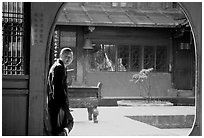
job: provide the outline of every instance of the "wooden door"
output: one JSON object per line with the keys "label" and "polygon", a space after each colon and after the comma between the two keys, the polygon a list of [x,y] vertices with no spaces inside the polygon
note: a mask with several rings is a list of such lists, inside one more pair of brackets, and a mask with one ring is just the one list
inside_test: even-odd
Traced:
{"label": "wooden door", "polygon": [[174,58],[174,65],[173,78],[174,86],[176,89],[180,89],[185,90],[192,89],[193,87],[193,56],[193,52],[192,48],[185,47],[183,48],[179,46],[178,46],[175,51]]}

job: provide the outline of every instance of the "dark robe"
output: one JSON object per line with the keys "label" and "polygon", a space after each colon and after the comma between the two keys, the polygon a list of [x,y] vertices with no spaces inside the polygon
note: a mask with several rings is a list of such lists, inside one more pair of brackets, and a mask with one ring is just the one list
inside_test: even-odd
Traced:
{"label": "dark robe", "polygon": [[69,107],[69,103],[67,95],[67,73],[64,65],[62,61],[61,60],[57,60],[52,66],[50,69],[48,79],[48,84],[49,90],[47,96],[47,102],[48,104],[45,117],[45,121],[47,121],[47,123],[45,123],[45,128],[47,133],[50,133],[46,135],[61,135],[63,132],[64,134],[64,128],[68,128],[68,129],[70,132],[73,126],[73,118],[70,112]]}

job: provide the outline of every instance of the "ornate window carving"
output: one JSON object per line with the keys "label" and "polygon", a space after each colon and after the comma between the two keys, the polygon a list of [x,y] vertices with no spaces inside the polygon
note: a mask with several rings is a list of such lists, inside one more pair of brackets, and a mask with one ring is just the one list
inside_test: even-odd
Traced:
{"label": "ornate window carving", "polygon": [[24,48],[24,40],[25,36],[24,29],[25,25],[24,18],[24,7],[24,3],[20,2],[3,2],[2,5],[2,10],[3,8],[2,15],[2,28],[3,44],[3,48],[2,67],[2,74],[5,75],[23,75],[25,74],[24,65],[25,67],[24,60]]}

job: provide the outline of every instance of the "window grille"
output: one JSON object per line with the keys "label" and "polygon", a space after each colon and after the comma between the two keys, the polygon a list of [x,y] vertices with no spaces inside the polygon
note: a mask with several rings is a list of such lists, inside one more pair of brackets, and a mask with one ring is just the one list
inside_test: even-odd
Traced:
{"label": "window grille", "polygon": [[167,47],[163,46],[152,47],[148,46],[150,47],[146,46],[148,47],[144,47],[144,67],[145,69],[153,67],[155,71],[159,72],[163,72],[167,71],[168,68]]}
{"label": "window grille", "polygon": [[129,68],[129,46],[124,46],[122,45],[118,47],[118,71],[127,71]]}
{"label": "window grille", "polygon": [[94,49],[90,55],[89,62],[90,65],[89,70],[94,71],[115,71],[115,55],[116,57],[115,50],[115,45],[111,44],[102,44],[98,43],[100,44],[93,44],[95,49]]}
{"label": "window grille", "polygon": [[159,71],[166,71],[168,66],[167,61],[167,48],[165,47],[160,46],[162,47],[157,47],[156,52],[156,70]]}
{"label": "window grille", "polygon": [[154,68],[155,66],[154,67],[155,61],[155,54],[154,47],[149,47],[151,46],[147,47],[149,46],[145,47],[144,48],[144,68],[146,69],[150,68]]}
{"label": "window grille", "polygon": [[24,20],[23,7],[23,3],[19,2],[3,2],[2,5],[2,33],[3,45],[2,56],[3,54],[2,61],[2,74],[5,75],[22,75],[24,74],[23,53],[23,49],[24,29]]}
{"label": "window grille", "polygon": [[137,46],[131,46],[131,52],[130,50],[131,54],[130,63],[131,68],[130,66],[131,71],[139,71],[141,67],[141,60],[140,62],[141,58],[141,47]]}

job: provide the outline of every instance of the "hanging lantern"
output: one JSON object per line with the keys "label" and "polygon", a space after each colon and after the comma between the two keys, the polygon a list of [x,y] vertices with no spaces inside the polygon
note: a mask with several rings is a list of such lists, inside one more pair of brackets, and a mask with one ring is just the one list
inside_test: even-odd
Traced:
{"label": "hanging lantern", "polygon": [[92,50],[93,49],[91,40],[90,39],[86,39],[83,47],[84,50]]}

